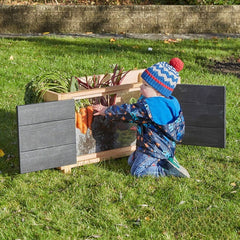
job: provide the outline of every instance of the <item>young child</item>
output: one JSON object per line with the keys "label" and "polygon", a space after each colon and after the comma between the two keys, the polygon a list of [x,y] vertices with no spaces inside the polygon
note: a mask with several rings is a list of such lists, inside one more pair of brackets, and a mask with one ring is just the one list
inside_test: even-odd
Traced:
{"label": "young child", "polygon": [[177,99],[171,95],[179,79],[179,71],[182,70],[184,63],[178,58],[172,58],[169,64],[166,62],[159,62],[148,68],[141,74],[142,84],[140,89],[141,95],[136,104],[122,104],[121,106],[115,105],[108,107],[100,105],[94,105],[95,115],[102,115],[111,120],[116,120],[134,123],[137,123],[137,132],[136,151],[129,157],[128,162],[131,167],[131,174],[138,177],[146,175],[163,176],[190,177],[188,171],[179,164],[174,155],[175,155],[176,142],[181,142],[185,131],[185,124],[183,114],[179,103]]}

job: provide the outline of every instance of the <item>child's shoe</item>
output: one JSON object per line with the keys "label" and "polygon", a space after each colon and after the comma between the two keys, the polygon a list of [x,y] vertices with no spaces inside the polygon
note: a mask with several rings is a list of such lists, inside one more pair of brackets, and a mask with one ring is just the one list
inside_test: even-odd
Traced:
{"label": "child's shoe", "polygon": [[179,164],[175,157],[174,158],[170,158],[167,160],[161,160],[161,164],[160,165],[164,168],[164,172],[165,172],[167,176],[185,177],[190,178],[190,176],[187,170]]}

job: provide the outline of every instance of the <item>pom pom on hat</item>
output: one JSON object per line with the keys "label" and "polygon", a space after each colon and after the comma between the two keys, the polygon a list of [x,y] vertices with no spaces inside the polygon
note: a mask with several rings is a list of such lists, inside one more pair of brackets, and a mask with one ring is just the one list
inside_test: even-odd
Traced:
{"label": "pom pom on hat", "polygon": [[169,64],[175,68],[177,72],[181,71],[183,69],[184,65],[183,61],[181,59],[177,58],[172,58],[169,63]]}

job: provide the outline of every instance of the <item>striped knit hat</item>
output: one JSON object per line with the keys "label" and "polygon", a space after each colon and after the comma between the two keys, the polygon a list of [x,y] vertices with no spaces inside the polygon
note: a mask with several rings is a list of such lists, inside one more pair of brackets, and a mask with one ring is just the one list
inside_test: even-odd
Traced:
{"label": "striped knit hat", "polygon": [[148,68],[143,72],[141,76],[144,81],[146,82],[156,90],[166,97],[169,97],[172,93],[177,84],[179,78],[179,74],[178,72],[182,70],[184,65],[184,63],[178,58],[174,58],[170,60],[169,64],[166,62],[159,62]]}

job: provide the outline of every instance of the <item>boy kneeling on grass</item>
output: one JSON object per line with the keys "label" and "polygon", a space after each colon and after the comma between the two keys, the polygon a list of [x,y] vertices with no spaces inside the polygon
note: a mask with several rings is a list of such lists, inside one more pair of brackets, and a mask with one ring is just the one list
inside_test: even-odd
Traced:
{"label": "boy kneeling on grass", "polygon": [[109,107],[103,106],[99,104],[94,106],[95,114],[93,115],[102,115],[111,120],[116,120],[134,123],[137,123],[137,134],[136,151],[129,157],[128,162],[131,167],[131,174],[138,177],[148,175],[152,175],[157,177],[162,176],[191,177],[190,176],[187,170],[179,164],[174,155],[175,154],[176,142],[181,142],[185,131],[185,124],[183,114],[179,102],[175,97],[171,95],[178,82],[179,76],[179,71],[182,70],[184,63],[178,58],[171,59],[169,64],[166,62],[159,62],[148,68],[142,73],[141,77],[143,83],[140,88],[141,96],[135,104],[122,104],[121,106],[115,105]]}

